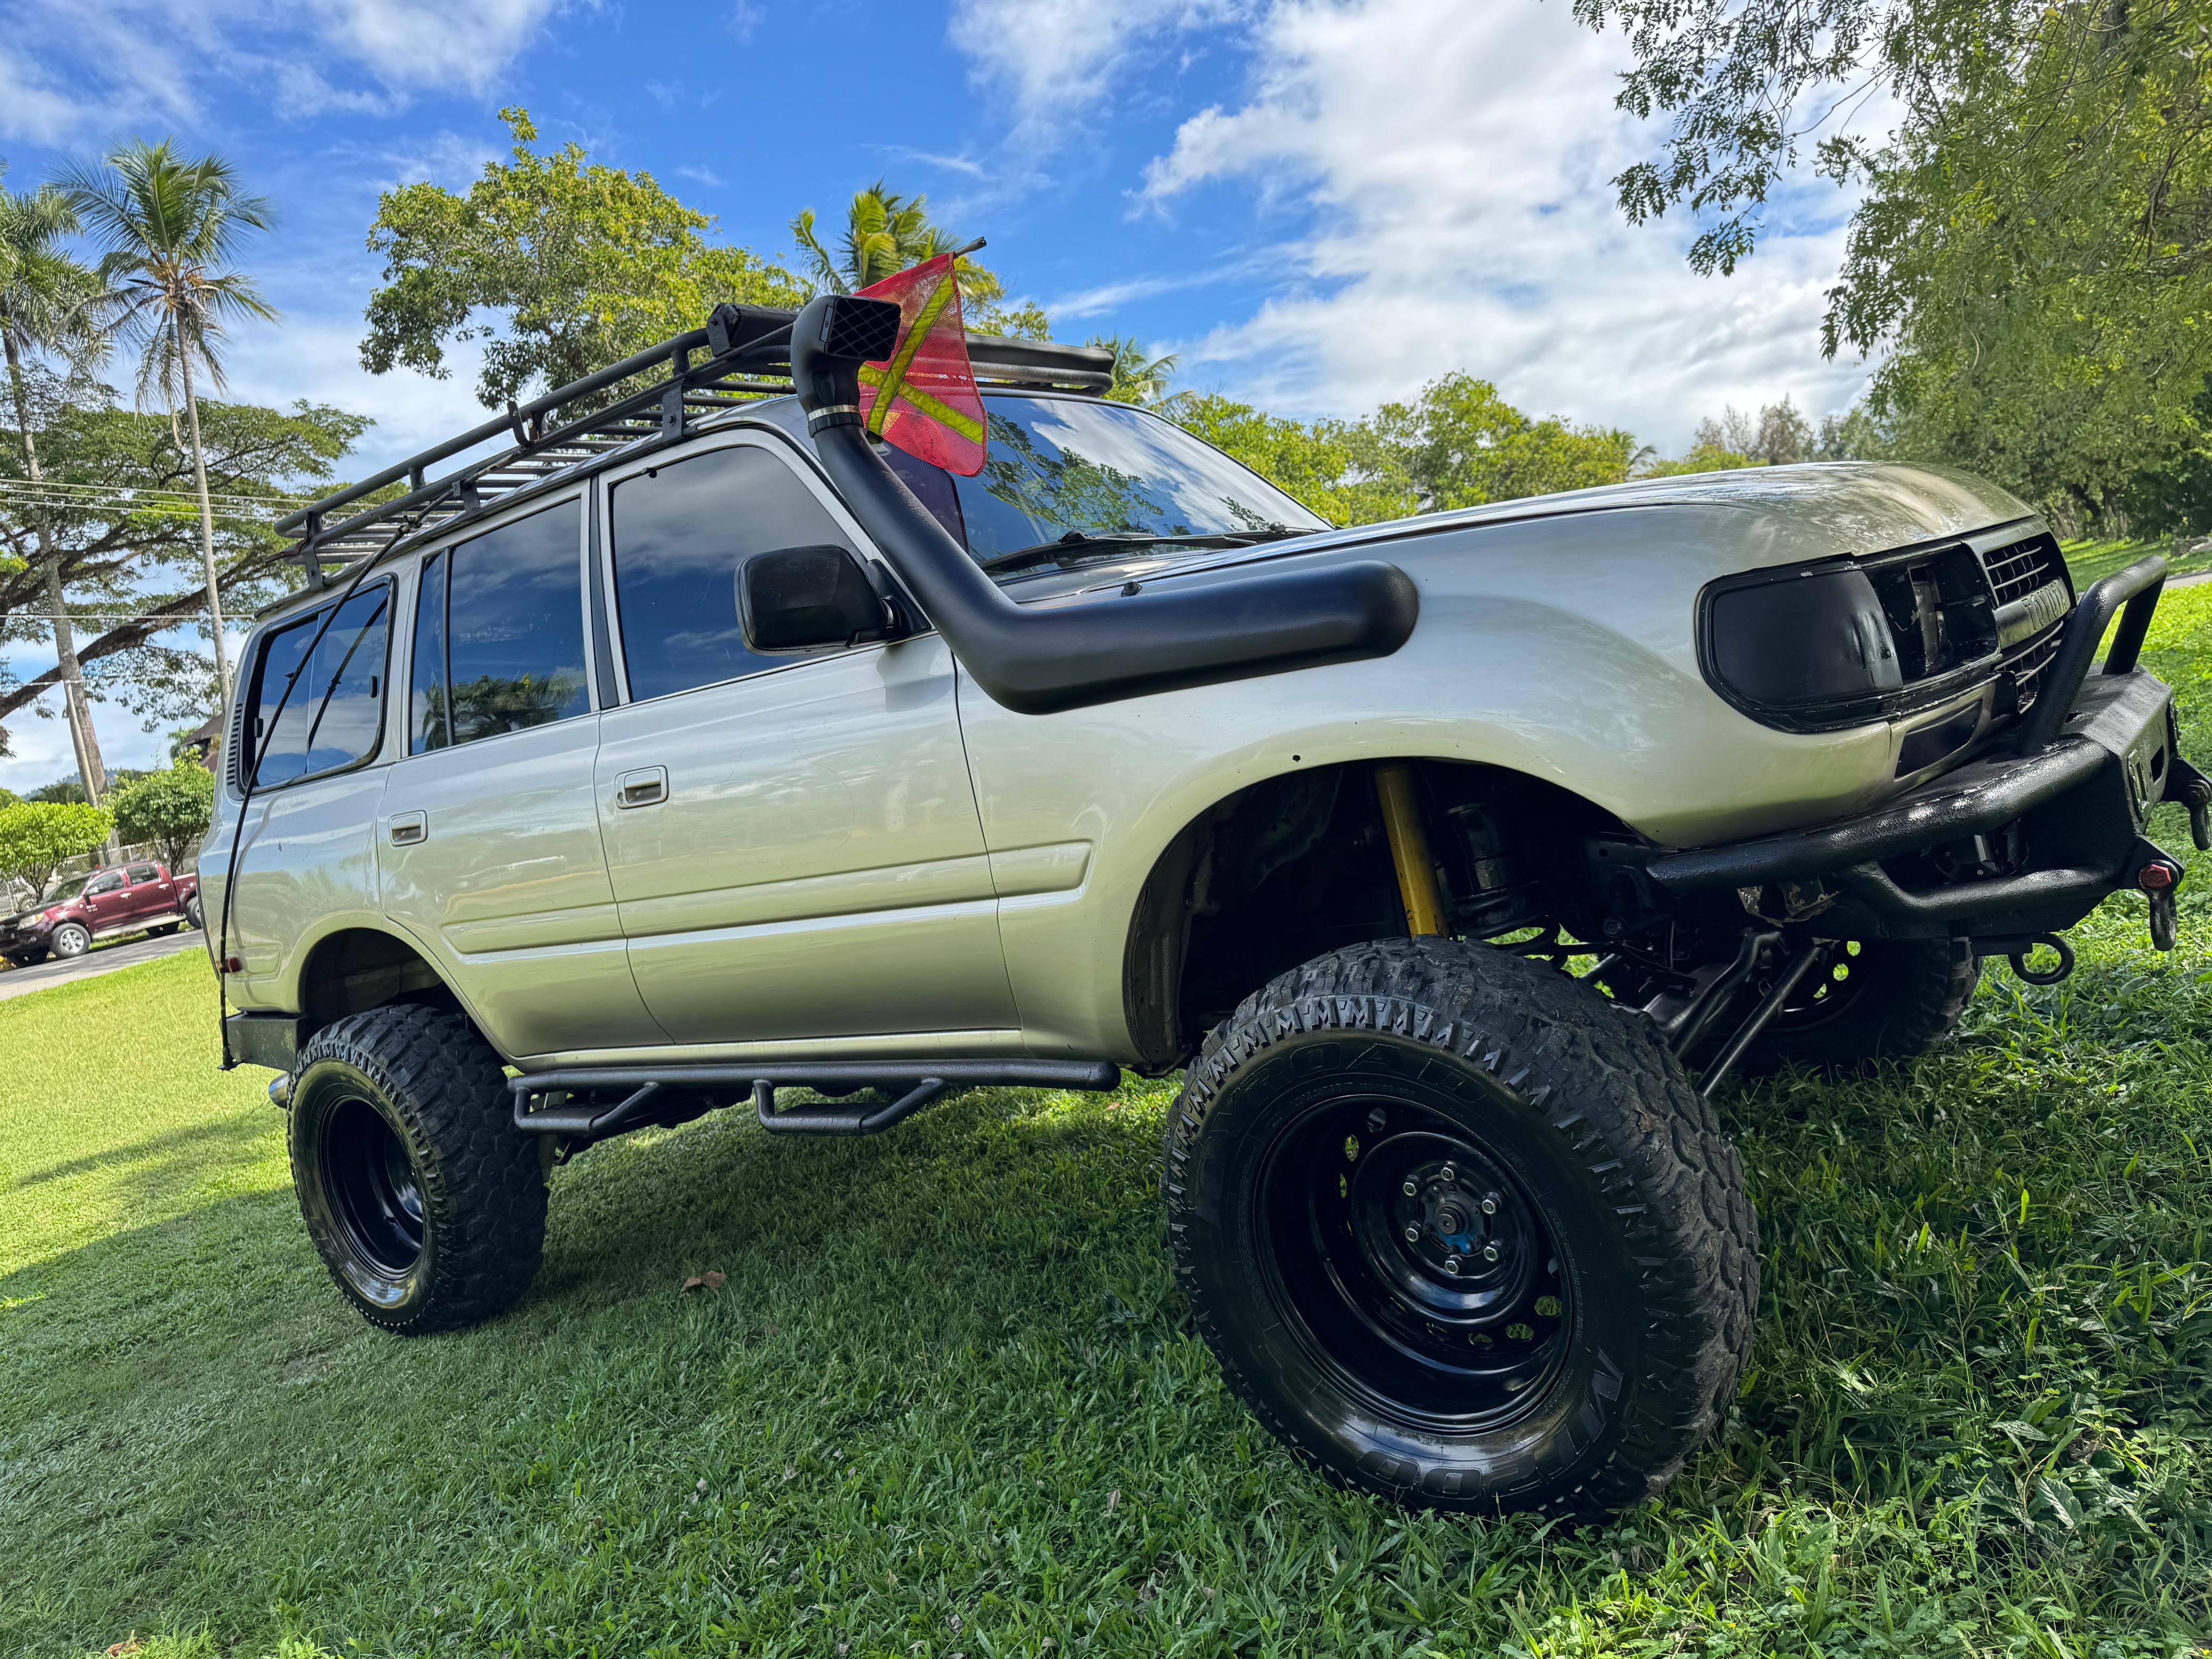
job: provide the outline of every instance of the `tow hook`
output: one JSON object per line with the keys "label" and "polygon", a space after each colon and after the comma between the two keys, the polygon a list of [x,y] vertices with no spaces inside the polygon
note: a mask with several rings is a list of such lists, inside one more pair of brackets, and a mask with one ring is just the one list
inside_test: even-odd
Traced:
{"label": "tow hook", "polygon": [[2150,933],[2154,947],[2162,952],[2174,950],[2178,933],[2175,890],[2183,873],[2177,863],[2161,854],[2142,864],[2136,875],[2136,885],[2145,892],[2148,902]]}

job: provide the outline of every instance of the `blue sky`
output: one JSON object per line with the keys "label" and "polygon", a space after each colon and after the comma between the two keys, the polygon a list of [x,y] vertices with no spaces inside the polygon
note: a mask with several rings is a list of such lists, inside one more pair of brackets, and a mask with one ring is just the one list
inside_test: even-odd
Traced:
{"label": "blue sky", "polygon": [[[1790,392],[1814,416],[1848,404],[1865,371],[1820,358],[1815,329],[1849,204],[1822,185],[1793,195],[1760,253],[1730,280],[1697,278],[1681,264],[1689,225],[1624,226],[1606,180],[1658,140],[1610,106],[1622,46],[1575,27],[1566,0],[960,0],[903,4],[725,0],[695,4],[470,0],[0,0],[0,151],[14,189],[131,135],[225,153],[280,210],[281,225],[251,260],[284,323],[239,332],[231,353],[233,395],[276,404],[307,396],[374,416],[358,465],[364,471],[479,418],[465,359],[449,380],[364,374],[356,361],[362,307],[380,271],[362,244],[380,190],[424,178],[459,188],[507,145],[497,109],[526,105],[547,143],[581,142],[599,161],[649,171],[685,203],[717,216],[723,238],[790,261],[789,217],[809,205],[831,220],[872,179],[927,194],[939,220],[991,241],[987,258],[1015,295],[1045,305],[1061,337],[1127,332],[1182,357],[1181,383],[1250,398],[1283,413],[1355,415],[1449,368],[1483,374],[1524,408],[1630,428],[1664,453],[1680,450],[1699,416]],[[9,725],[19,758],[0,763],[0,786],[30,787],[70,769],[63,726],[25,713]],[[100,720],[111,764],[147,764],[158,743],[112,707]],[[35,673],[52,659],[21,647],[15,669]]]}

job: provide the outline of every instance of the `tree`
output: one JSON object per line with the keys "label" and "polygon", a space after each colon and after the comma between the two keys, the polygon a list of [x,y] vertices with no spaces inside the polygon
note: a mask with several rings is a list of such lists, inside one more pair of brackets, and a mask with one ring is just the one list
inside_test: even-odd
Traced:
{"label": "tree", "polygon": [[209,488],[194,370],[198,365],[214,391],[226,385],[221,349],[229,322],[251,318],[273,321],[276,316],[249,277],[232,266],[248,231],[268,231],[274,212],[264,198],[245,193],[231,165],[219,157],[184,158],[167,139],[156,145],[135,139],[111,155],[100,168],[74,168],[64,175],[65,188],[91,239],[106,250],[99,269],[102,281],[119,290],[117,331],[140,348],[140,407],[156,393],[171,411],[183,402],[199,502],[203,569],[217,679],[226,686],[229,680]]}
{"label": "tree", "polygon": [[118,833],[127,844],[158,843],[165,862],[173,872],[193,853],[212,821],[216,779],[208,769],[188,759],[179,761],[167,769],[148,772],[115,791],[111,805]]}
{"label": "tree", "polygon": [[63,862],[94,851],[106,842],[113,826],[111,814],[103,809],[82,805],[26,803],[0,809],[0,877],[27,886],[34,898],[43,895],[55,871]]}
{"label": "tree", "polygon": [[26,194],[13,194],[0,186],[0,332],[30,504],[24,513],[33,529],[26,562],[40,571],[68,722],[81,778],[89,799],[97,804],[107,788],[104,768],[69,618],[58,550],[48,546],[41,519],[42,481],[25,360],[50,352],[83,365],[105,350],[103,314],[108,293],[95,274],[59,248],[60,240],[81,228],[68,197],[50,185]]}
{"label": "tree", "polygon": [[2169,471],[2209,441],[2203,394],[2212,367],[2205,298],[2212,274],[2212,22],[2203,0],[2136,0],[2124,7],[2055,6],[2023,34],[2015,53],[1969,63],[1942,105],[1875,156],[1830,309],[1829,344],[1891,349],[1870,395],[1908,450],[1967,465],[2035,500],[2063,526],[2075,532],[2101,520],[2121,530],[2139,477]]}
{"label": "tree", "polygon": [[1738,465],[1757,463],[1775,465],[1789,465],[1812,458],[1817,438],[1810,424],[1786,393],[1782,401],[1762,405],[1754,414],[1739,410],[1731,404],[1725,407],[1721,416],[1702,419],[1693,437],[1693,449],[1742,458],[1732,463]]}
{"label": "tree", "polygon": [[[1867,404],[1899,453],[1948,460],[1986,473],[2035,501],[2065,528],[2110,518],[2114,529],[2208,441],[2198,397],[2212,381],[2212,338],[2202,302],[2212,267],[2212,22],[2198,0],[1575,0],[1583,21],[1623,26],[1637,58],[1617,100],[1633,113],[1675,117],[1660,157],[1632,165],[1614,181],[1633,221],[1686,205],[1704,225],[1690,252],[1698,270],[1728,271],[1753,249],[1765,203],[1808,149],[1820,172],[1864,186],[1822,330],[1824,349],[1887,354]],[[1863,98],[1895,112],[1893,131],[1873,140],[1841,131]]]}
{"label": "tree", "polygon": [[[255,609],[288,592],[299,578],[272,524],[301,494],[325,487],[368,422],[339,410],[302,403],[288,411],[221,402],[203,403],[200,465],[170,420],[121,408],[107,388],[92,387],[65,399],[50,375],[27,375],[46,480],[68,489],[68,505],[44,507],[40,521],[73,598],[70,612],[82,629],[78,655],[89,684],[143,718],[201,720],[221,699],[207,655],[157,643],[166,631],[208,621],[196,473],[204,467],[212,501],[219,590],[233,608]],[[0,640],[39,636],[48,606],[43,575],[30,562],[33,525],[6,484],[22,477],[21,453],[12,431],[0,426]],[[13,684],[0,674],[0,720],[59,684],[58,667]]]}
{"label": "tree", "polygon": [[1442,510],[1625,481],[1637,450],[1632,436],[1625,430],[1574,426],[1555,418],[1533,420],[1504,401],[1492,383],[1455,372],[1429,383],[1411,404],[1386,404],[1351,434],[1368,473],[1401,484],[1413,511]]}
{"label": "tree", "polygon": [[1172,354],[1151,359],[1143,345],[1133,337],[1093,337],[1085,342],[1088,346],[1109,348],[1113,353],[1113,384],[1104,395],[1110,399],[1142,405],[1158,404],[1167,394],[1167,386],[1179,360]]}
{"label": "tree", "polygon": [[1643,121],[1665,112],[1675,118],[1660,160],[1635,162],[1613,179],[1625,215],[1639,224],[1683,204],[1708,222],[1690,248],[1690,263],[1701,272],[1729,274],[1753,250],[1767,198],[1794,173],[1809,144],[1817,168],[1841,184],[1869,165],[1869,147],[1843,129],[1854,110],[1887,99],[1907,125],[1930,118],[1960,79],[1982,64],[2005,60],[2045,9],[2038,0],[1573,0],[1573,15],[1592,29],[1620,25],[1638,62],[1623,77],[1616,106]]}
{"label": "tree", "polygon": [[374,374],[404,367],[443,379],[448,344],[477,340],[485,347],[477,395],[489,408],[568,382],[699,325],[720,301],[789,307],[804,302],[805,289],[787,272],[743,249],[709,243],[702,235],[715,222],[670,197],[650,175],[592,164],[580,144],[548,153],[532,148],[539,136],[526,109],[501,110],[515,141],[509,161],[490,164],[464,194],[424,181],[382,194],[367,245],[385,259],[383,283],[369,299],[361,362]]}
{"label": "tree", "polygon": [[1327,520],[1340,526],[1376,522],[1413,510],[1401,483],[1364,477],[1354,428],[1340,422],[1320,421],[1309,424],[1275,416],[1217,394],[1188,392],[1175,394],[1157,405],[1158,412],[1254,471]]}
{"label": "tree", "polygon": [[1682,476],[1753,466],[1764,464],[1739,452],[1731,451],[1717,443],[1700,438],[1681,458],[1651,460],[1637,470],[1635,476],[1642,479]]}
{"label": "tree", "polygon": [[994,273],[962,252],[969,242],[930,221],[926,195],[906,196],[890,191],[882,179],[856,193],[848,209],[844,229],[835,252],[822,241],[814,210],[802,210],[790,223],[810,280],[810,290],[843,294],[858,291],[940,253],[957,253],[954,270],[959,284],[964,321],[972,332],[1043,340],[1049,337],[1049,320],[1034,302],[1006,308],[1003,284]]}

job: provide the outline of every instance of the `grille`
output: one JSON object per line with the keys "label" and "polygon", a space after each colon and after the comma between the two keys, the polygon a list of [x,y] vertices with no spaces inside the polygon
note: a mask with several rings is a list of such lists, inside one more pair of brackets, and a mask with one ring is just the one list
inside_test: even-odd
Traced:
{"label": "grille", "polygon": [[2046,533],[1984,552],[1981,557],[1997,605],[2001,606],[2056,580],[2063,580],[2063,566],[2054,538]]}
{"label": "grille", "polygon": [[2055,627],[2041,636],[2015,649],[2006,659],[2006,667],[2013,675],[2017,689],[2016,708],[2024,713],[2034,704],[2043,677],[2057,651],[2062,630]]}

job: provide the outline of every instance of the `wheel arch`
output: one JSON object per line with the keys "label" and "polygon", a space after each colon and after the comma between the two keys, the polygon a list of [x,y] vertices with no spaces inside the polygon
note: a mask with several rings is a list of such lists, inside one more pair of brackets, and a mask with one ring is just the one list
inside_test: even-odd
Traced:
{"label": "wheel arch", "polygon": [[471,1012],[424,952],[404,935],[386,928],[357,924],[338,927],[314,941],[301,956],[297,984],[297,1005],[307,1034],[319,1030],[342,1018],[397,1003],[415,1003],[449,1009],[477,1025]]}
{"label": "wheel arch", "polygon": [[[1190,817],[1158,852],[1139,890],[1124,937],[1121,982],[1124,1018],[1144,1069],[1168,1070],[1195,1052],[1205,1019],[1233,987],[1237,1001],[1288,968],[1331,948],[1407,932],[1394,862],[1374,799],[1374,775],[1381,767],[1402,764],[1412,771],[1431,854],[1447,873],[1458,865],[1462,902],[1476,899],[1480,874],[1469,861],[1454,811],[1485,804],[1507,819],[1519,839],[1540,831],[1553,843],[1539,856],[1555,905],[1571,896],[1556,890],[1574,881],[1561,849],[1590,834],[1635,835],[1607,809],[1551,781],[1506,765],[1417,752],[1361,757],[1264,777],[1226,792]],[[1312,876],[1316,862],[1329,866],[1324,881],[1307,880],[1286,918],[1283,877]],[[1271,946],[1250,950],[1255,922],[1266,921]],[[1223,848],[1231,848],[1240,870],[1222,869]]]}

